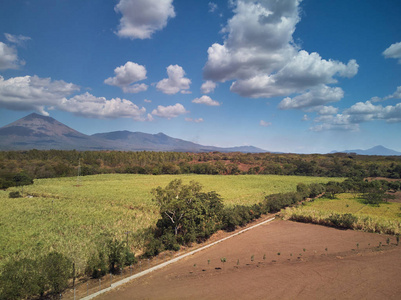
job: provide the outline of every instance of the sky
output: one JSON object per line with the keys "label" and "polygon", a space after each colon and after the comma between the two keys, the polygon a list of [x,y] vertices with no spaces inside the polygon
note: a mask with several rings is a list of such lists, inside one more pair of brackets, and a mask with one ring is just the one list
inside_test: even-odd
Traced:
{"label": "sky", "polygon": [[401,152],[401,2],[397,0],[259,0],[13,0],[0,2],[0,128],[33,112],[52,117],[72,128],[86,134],[125,130],[149,133],[159,133],[205,145],[225,147],[251,145],[270,151],[301,153],[326,153],[334,150],[367,149],[379,144]]}

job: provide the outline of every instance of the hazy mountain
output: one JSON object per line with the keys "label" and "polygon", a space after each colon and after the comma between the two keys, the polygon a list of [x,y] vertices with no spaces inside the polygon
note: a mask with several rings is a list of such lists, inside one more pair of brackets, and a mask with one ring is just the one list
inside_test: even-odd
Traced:
{"label": "hazy mountain", "polygon": [[355,153],[361,155],[372,155],[391,156],[397,156],[401,155],[401,152],[400,152],[386,148],[386,147],[379,145],[377,146],[376,146],[366,150],[359,149],[351,150],[337,151],[333,151],[330,153],[335,153],[339,152],[344,153]]}
{"label": "hazy mountain", "polygon": [[265,150],[251,146],[224,148],[200,145],[192,142],[170,137],[162,133],[154,134],[149,134],[140,132],[120,131],[104,133],[100,133],[89,136],[81,133],[63,124],[52,118],[33,113],[15,122],[0,128],[0,150],[19,150],[38,149],[43,150],[48,149],[69,150],[73,149],[80,150],[107,150],[140,151],[144,150],[151,151],[170,151],[193,152],[207,152],[211,151],[230,152],[266,152]]}
{"label": "hazy mountain", "polygon": [[0,128],[0,150],[51,149],[68,150],[72,149],[83,150],[91,150],[108,149],[110,143],[105,141],[100,141],[90,136],[81,133],[65,125],[50,117],[43,116],[35,113],[33,113],[25,117],[10,124]]}

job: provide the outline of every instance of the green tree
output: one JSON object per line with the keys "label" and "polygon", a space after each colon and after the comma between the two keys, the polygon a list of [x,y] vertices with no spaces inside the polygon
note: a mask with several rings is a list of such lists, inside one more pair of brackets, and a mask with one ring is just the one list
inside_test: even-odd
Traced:
{"label": "green tree", "polygon": [[[205,238],[214,232],[220,227],[223,208],[222,200],[216,192],[201,193],[202,187],[199,183],[192,181],[187,185],[182,184],[182,180],[173,180],[164,188],[159,187],[153,190],[154,200],[160,208],[160,218],[157,225],[163,236],[173,232],[176,240],[182,243],[190,242],[200,238]],[[173,242],[171,238],[167,239]]]}

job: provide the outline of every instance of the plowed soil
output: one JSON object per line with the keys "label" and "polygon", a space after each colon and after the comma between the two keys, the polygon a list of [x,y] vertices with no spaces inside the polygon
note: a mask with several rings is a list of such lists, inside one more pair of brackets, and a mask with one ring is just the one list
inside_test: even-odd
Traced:
{"label": "plowed soil", "polygon": [[[193,255],[178,262],[133,281],[119,288],[95,298],[98,299],[247,299],[401,299],[401,245],[397,247],[395,237],[348,230],[341,230],[315,225],[278,220],[258,227]],[[222,258],[227,259],[223,264]]]}

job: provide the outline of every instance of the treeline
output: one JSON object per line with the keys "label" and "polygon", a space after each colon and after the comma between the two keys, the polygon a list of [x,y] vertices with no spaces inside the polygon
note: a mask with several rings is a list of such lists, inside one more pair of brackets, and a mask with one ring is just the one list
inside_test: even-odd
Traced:
{"label": "treeline", "polygon": [[51,150],[45,151],[32,150],[28,151],[0,151],[0,188],[6,188],[3,178],[11,178],[21,172],[32,178],[45,178],[75,176],[79,173],[81,176],[89,175],[113,173],[144,174],[208,174],[212,175],[216,174],[227,175],[250,174],[301,175],[310,176],[341,177],[357,177],[361,178],[372,177],[401,178],[401,157],[348,155],[343,153],[322,155],[318,154],[305,155],[295,154],[283,154],[263,153],[255,154],[211,152],[207,153],[157,152],[85,151],[71,151]]}
{"label": "treeline", "polygon": [[[74,287],[76,276],[81,274],[76,274],[75,265],[72,260],[60,253],[53,251],[46,255],[35,259],[24,258],[17,260],[10,260],[0,269],[0,300],[29,299],[40,297],[40,299],[59,299],[61,293],[65,291],[71,283]],[[108,238],[99,240],[97,247],[93,252],[87,263],[85,274],[90,277],[95,278],[99,278],[107,274],[117,274],[125,267],[136,263],[137,259],[131,251],[125,241],[121,241],[108,237]]]}
{"label": "treeline", "polygon": [[[159,187],[153,191],[154,200],[159,207],[160,217],[156,227],[147,244],[145,254],[147,256],[153,256],[165,250],[179,250],[181,245],[186,245],[196,242],[202,242],[218,230],[233,231],[239,226],[243,226],[265,214],[278,212],[282,209],[299,203],[308,198],[314,198],[326,194],[333,199],[337,193],[350,192],[362,193],[362,198],[367,204],[378,205],[392,197],[387,192],[395,192],[401,189],[401,182],[388,182],[384,180],[367,181],[356,178],[351,178],[341,182],[330,181],[326,184],[315,183],[308,185],[302,183],[298,184],[296,192],[282,193],[269,195],[261,202],[250,206],[238,205],[231,207],[224,207],[222,200],[216,192],[202,192],[202,188],[198,182],[192,182],[187,185],[182,184],[182,180],[175,180],[169,183],[165,188]],[[347,228],[352,220],[348,215],[332,215],[329,220],[334,227]]]}

